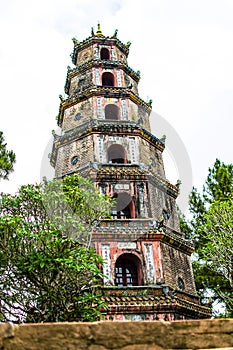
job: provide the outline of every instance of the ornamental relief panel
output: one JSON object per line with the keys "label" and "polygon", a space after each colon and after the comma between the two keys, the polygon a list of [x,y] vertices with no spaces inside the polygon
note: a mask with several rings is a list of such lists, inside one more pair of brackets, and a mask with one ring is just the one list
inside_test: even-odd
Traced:
{"label": "ornamental relief panel", "polygon": [[65,109],[64,114],[63,123],[62,127],[63,131],[66,131],[76,127],[91,119],[93,111],[92,106],[93,102],[91,98],[87,100],[76,104],[70,107]]}
{"label": "ornamental relief panel", "polygon": [[92,71],[89,71],[82,74],[82,73],[71,78],[70,85],[69,94],[71,95],[81,93],[93,83],[93,76]]}
{"label": "ornamental relief panel", "polygon": [[89,47],[84,49],[78,53],[77,60],[76,64],[79,65],[80,65],[92,58],[93,51],[92,47]]}

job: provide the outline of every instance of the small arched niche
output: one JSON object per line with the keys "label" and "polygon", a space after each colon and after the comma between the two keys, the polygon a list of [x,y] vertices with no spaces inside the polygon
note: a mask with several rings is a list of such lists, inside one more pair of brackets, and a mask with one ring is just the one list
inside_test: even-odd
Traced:
{"label": "small arched niche", "polygon": [[104,72],[102,75],[102,86],[108,86],[113,87],[114,85],[114,75],[112,73],[108,72]]}
{"label": "small arched niche", "polygon": [[110,54],[108,49],[106,48],[101,48],[100,55],[101,60],[109,60],[110,58]]}
{"label": "small arched niche", "polygon": [[118,120],[119,118],[119,107],[113,104],[109,104],[105,106],[105,119],[112,120]]}
{"label": "small arched niche", "polygon": [[126,152],[123,146],[122,146],[118,144],[114,144],[109,147],[107,152],[108,154],[108,163],[126,164],[127,162],[127,157]]}
{"label": "small arched niche", "polygon": [[115,219],[129,219],[134,218],[136,217],[135,212],[135,207],[134,202],[130,194],[126,192],[118,192],[120,193],[115,193],[113,197],[116,200],[115,205],[112,210],[111,213],[112,218]]}
{"label": "small arched niche", "polygon": [[115,285],[120,287],[123,286],[137,286],[142,285],[142,271],[141,264],[140,260],[136,255],[128,253],[125,253],[120,256],[117,260],[115,266]]}

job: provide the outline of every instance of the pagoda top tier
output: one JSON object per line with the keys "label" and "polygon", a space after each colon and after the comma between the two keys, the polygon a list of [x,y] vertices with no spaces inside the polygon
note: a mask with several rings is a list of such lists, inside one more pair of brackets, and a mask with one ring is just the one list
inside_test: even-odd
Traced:
{"label": "pagoda top tier", "polygon": [[96,44],[112,46],[114,45],[115,46],[127,57],[129,53],[129,48],[131,44],[132,43],[128,42],[125,44],[120,41],[117,37],[117,32],[118,32],[117,28],[112,36],[106,36],[102,33],[99,22],[98,24],[96,33],[92,27],[91,32],[91,36],[80,42],[75,38],[72,39],[74,44],[74,48],[72,56],[72,63],[76,65],[77,63],[77,57],[79,52],[88,47],[92,46]]}

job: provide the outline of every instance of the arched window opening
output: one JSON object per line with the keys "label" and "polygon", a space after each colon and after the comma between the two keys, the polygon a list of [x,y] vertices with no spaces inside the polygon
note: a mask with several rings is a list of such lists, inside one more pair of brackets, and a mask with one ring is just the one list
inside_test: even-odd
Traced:
{"label": "arched window opening", "polygon": [[111,215],[113,219],[128,219],[135,218],[135,207],[134,202],[129,194],[125,192],[121,192],[119,193],[115,193],[113,197],[114,198],[116,199],[116,203],[114,207],[111,212]]}
{"label": "arched window opening", "polygon": [[126,152],[124,148],[121,145],[117,144],[113,144],[115,145],[111,145],[108,149],[108,162],[111,163],[126,164],[127,162]]}
{"label": "arched window opening", "polygon": [[107,106],[106,104],[105,111],[105,119],[116,120],[120,119],[119,118],[119,107],[113,104],[108,104]]}
{"label": "arched window opening", "polygon": [[139,258],[132,254],[122,254],[117,260],[115,266],[115,285],[120,287],[125,286],[135,286],[142,285],[142,277],[141,264]]}
{"label": "arched window opening", "polygon": [[114,86],[114,75],[112,73],[108,72],[104,72],[102,76],[102,86]]}
{"label": "arched window opening", "polygon": [[178,287],[182,292],[183,290],[184,292],[185,286],[183,279],[180,277],[178,277]]}
{"label": "arched window opening", "polygon": [[100,54],[101,60],[109,60],[110,58],[109,50],[106,48],[102,48]]}

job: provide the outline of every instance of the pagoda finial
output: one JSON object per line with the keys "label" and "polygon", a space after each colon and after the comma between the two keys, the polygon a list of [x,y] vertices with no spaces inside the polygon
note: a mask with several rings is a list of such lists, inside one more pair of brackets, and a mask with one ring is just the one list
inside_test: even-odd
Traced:
{"label": "pagoda finial", "polygon": [[104,37],[104,36],[102,32],[100,27],[100,23],[98,22],[96,34],[96,36],[100,37]]}

